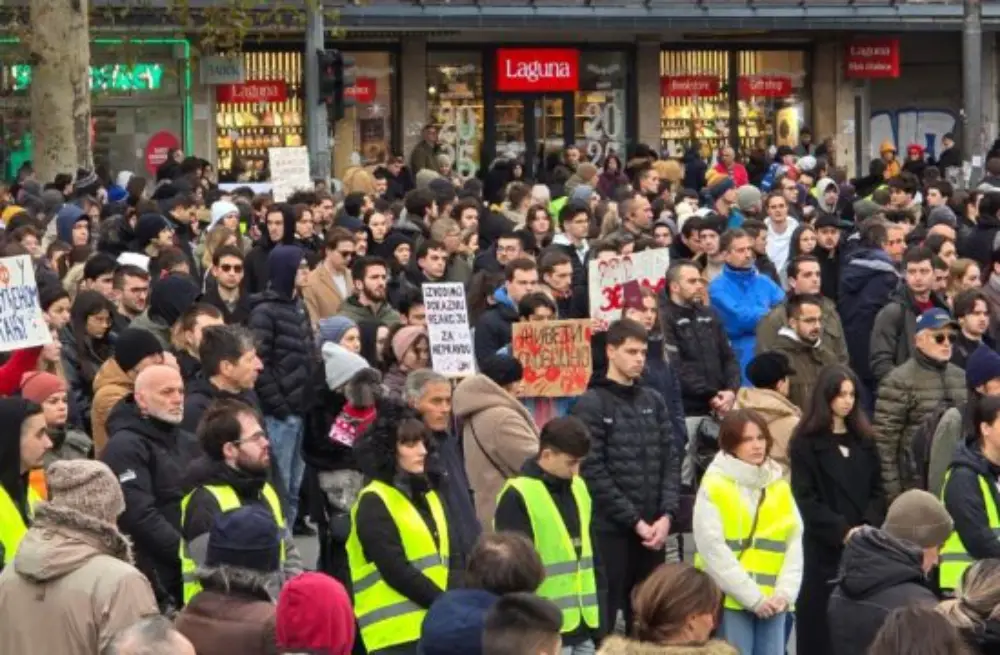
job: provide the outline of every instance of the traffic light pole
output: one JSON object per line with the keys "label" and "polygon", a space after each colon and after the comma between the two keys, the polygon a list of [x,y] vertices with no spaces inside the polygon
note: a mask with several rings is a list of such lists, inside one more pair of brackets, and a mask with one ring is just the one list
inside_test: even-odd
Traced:
{"label": "traffic light pole", "polygon": [[320,77],[318,52],[324,50],[324,22],[322,0],[310,0],[307,4],[307,24],[304,63],[306,102],[307,138],[306,143],[309,152],[311,177],[315,180],[319,179],[326,180],[330,177],[331,163],[331,143],[329,131],[327,105],[320,100]]}

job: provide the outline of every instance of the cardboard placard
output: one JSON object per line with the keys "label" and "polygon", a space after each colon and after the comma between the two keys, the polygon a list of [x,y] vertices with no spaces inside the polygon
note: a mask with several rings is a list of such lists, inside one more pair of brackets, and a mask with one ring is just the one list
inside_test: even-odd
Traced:
{"label": "cardboard placard", "polygon": [[576,396],[585,392],[592,373],[591,341],[592,335],[592,321],[585,319],[531,322],[520,322],[513,325],[512,339],[513,353],[523,366],[524,372],[522,397],[553,397]]}
{"label": "cardboard placard", "polygon": [[47,344],[51,341],[50,329],[45,319],[40,305],[32,260],[27,254],[13,257],[0,258],[0,352],[4,352]]}
{"label": "cardboard placard", "polygon": [[273,198],[275,202],[285,202],[289,196],[297,191],[313,189],[313,184],[310,174],[308,148],[304,147],[281,147],[268,149],[269,165],[272,183]]}
{"label": "cardboard placard", "polygon": [[447,377],[462,377],[474,374],[476,369],[474,351],[468,317],[464,285],[460,283],[427,283],[422,285],[422,292],[426,314],[431,360],[433,370]]}
{"label": "cardboard placard", "polygon": [[616,258],[606,262],[591,261],[589,265],[589,286],[588,290],[591,316],[599,322],[600,329],[606,329],[610,323],[620,318],[625,304],[625,284],[634,281],[659,293],[666,285],[665,276],[670,264],[669,249],[661,248]]}

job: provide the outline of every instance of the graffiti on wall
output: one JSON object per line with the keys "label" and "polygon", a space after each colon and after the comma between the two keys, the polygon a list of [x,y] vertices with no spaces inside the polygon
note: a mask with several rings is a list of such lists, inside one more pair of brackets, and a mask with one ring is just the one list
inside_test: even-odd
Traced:
{"label": "graffiti on wall", "polygon": [[878,151],[882,142],[889,141],[895,145],[897,152],[904,157],[908,145],[915,144],[922,146],[929,155],[936,157],[942,150],[941,140],[944,134],[955,131],[957,127],[957,118],[954,112],[946,110],[906,108],[893,111],[883,111],[873,112],[870,121],[870,130],[871,156],[876,159],[879,155]]}

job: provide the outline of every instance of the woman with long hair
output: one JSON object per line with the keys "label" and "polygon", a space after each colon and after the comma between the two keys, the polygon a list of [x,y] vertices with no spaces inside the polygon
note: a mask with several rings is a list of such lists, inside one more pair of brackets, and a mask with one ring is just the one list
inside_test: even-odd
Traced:
{"label": "woman with long hair", "polygon": [[947,619],[930,607],[924,606],[900,607],[890,613],[868,651],[867,655],[973,655],[972,651],[966,647],[958,630],[950,624]]}
{"label": "woman with long hair", "polygon": [[803,223],[798,226],[794,231],[791,238],[788,261],[792,261],[796,257],[804,255],[815,255],[816,246],[818,242],[816,229],[811,225]]}
{"label": "woman with long hair", "polygon": [[790,442],[789,451],[792,491],[804,524],[803,539],[804,568],[801,591],[796,606],[797,652],[821,655],[830,653],[827,606],[832,589],[830,581],[836,577],[844,544],[854,530],[863,525],[881,526],[886,512],[886,499],[882,484],[880,461],[870,425],[858,402],[859,379],[850,368],[837,364],[822,369],[816,382],[808,408]]}
{"label": "woman with long hair", "polygon": [[634,640],[615,635],[606,639],[598,651],[598,655],[737,655],[738,650],[726,642],[709,639],[716,623],[719,606],[723,599],[723,592],[709,575],[687,564],[663,564],[650,574],[634,592]]}
{"label": "woman with long hair", "polygon": [[542,205],[532,205],[527,209],[525,226],[535,238],[539,248],[544,249],[550,245],[555,234],[554,222],[547,208]]}
{"label": "woman with long hair", "polygon": [[783,468],[768,456],[773,443],[764,417],[752,410],[731,410],[722,421],[718,438],[720,450],[707,469],[700,486],[694,508],[693,530],[697,553],[694,565],[706,571],[725,593],[720,635],[746,655],[784,655],[785,649],[787,615],[799,594],[803,568],[801,520]]}
{"label": "woman with long hair", "polygon": [[70,408],[73,416],[79,419],[78,424],[89,431],[94,379],[101,366],[111,355],[113,350],[110,334],[115,308],[104,295],[96,291],[86,290],[78,293],[72,305],[70,323],[60,332],[62,365],[69,389]]}
{"label": "woman with long hair", "polygon": [[955,598],[943,601],[938,607],[938,612],[946,618],[950,624],[959,630],[967,643],[971,645],[982,655],[992,655],[1000,653],[1000,559],[985,559],[974,563],[964,574],[961,585],[955,591]]}
{"label": "woman with long hair", "polygon": [[953,307],[954,298],[964,291],[982,288],[980,267],[974,260],[966,258],[959,258],[952,262],[949,268],[949,275],[946,296],[949,307]]}
{"label": "woman with long hair", "polygon": [[206,278],[209,277],[213,264],[214,253],[223,246],[235,246],[239,247],[240,243],[236,232],[220,224],[216,226],[206,233],[201,242],[196,249],[196,256],[200,255],[197,250],[201,250],[200,257],[200,264]]}

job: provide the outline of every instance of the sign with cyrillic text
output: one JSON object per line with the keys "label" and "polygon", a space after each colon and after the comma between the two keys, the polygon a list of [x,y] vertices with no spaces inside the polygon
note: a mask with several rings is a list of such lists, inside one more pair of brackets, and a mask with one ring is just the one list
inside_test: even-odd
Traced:
{"label": "sign with cyrillic text", "polygon": [[592,320],[575,320],[524,322],[515,323],[512,327],[512,349],[514,357],[520,361],[524,371],[522,397],[555,397],[578,396],[585,392],[592,373],[591,341],[592,335]]}
{"label": "sign with cyrillic text", "polygon": [[665,275],[670,264],[669,249],[660,249],[646,250],[638,254],[621,256],[608,261],[592,260],[589,265],[589,297],[591,317],[598,320],[600,329],[605,330],[610,323],[620,318],[625,305],[625,283],[633,281],[658,293],[665,287]]}

